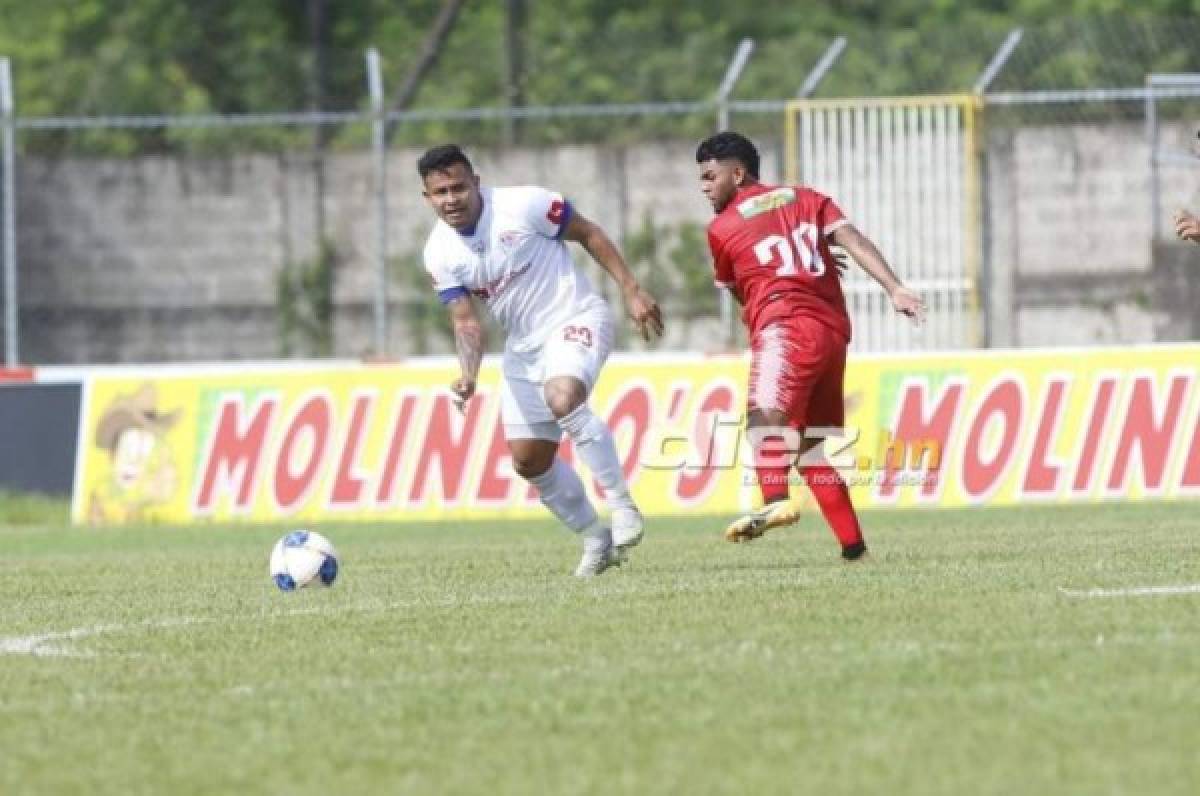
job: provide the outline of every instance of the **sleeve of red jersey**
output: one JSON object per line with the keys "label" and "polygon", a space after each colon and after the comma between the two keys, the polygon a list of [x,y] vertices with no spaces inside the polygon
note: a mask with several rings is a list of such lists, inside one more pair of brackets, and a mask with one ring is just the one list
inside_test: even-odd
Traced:
{"label": "sleeve of red jersey", "polygon": [[714,233],[711,226],[707,234],[710,251],[713,259],[714,277],[714,284],[718,287],[725,289],[732,289],[735,285],[735,279],[731,263],[726,255],[720,240]]}
{"label": "sleeve of red jersey", "polygon": [[822,236],[827,238],[840,228],[850,223],[833,199],[817,192],[812,192],[817,205],[816,216],[816,222]]}

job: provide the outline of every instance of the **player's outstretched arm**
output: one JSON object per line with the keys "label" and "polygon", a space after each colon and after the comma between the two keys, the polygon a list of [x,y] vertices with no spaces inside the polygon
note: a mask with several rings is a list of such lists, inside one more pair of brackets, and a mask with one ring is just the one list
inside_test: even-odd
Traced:
{"label": "player's outstretched arm", "polygon": [[470,295],[463,295],[448,304],[461,371],[461,377],[450,386],[456,397],[455,403],[460,412],[465,411],[465,406],[475,391],[485,345],[484,331]]}
{"label": "player's outstretched arm", "polygon": [[588,220],[576,211],[572,214],[564,234],[565,238],[579,243],[600,266],[611,275],[621,289],[628,313],[637,325],[644,339],[648,341],[654,336],[661,336],[663,329],[661,310],[655,299],[641,287],[614,243],[609,238],[600,226]]}
{"label": "player's outstretched arm", "polygon": [[896,311],[909,317],[918,325],[923,321],[926,308],[924,302],[916,292],[904,286],[900,279],[891,268],[877,247],[852,224],[845,224],[834,230],[831,236],[831,242],[843,248],[858,265],[880,284],[890,297]]}
{"label": "player's outstretched arm", "polygon": [[1195,215],[1184,210],[1180,210],[1175,217],[1175,230],[1178,237],[1183,240],[1189,240],[1200,244],[1200,219]]}

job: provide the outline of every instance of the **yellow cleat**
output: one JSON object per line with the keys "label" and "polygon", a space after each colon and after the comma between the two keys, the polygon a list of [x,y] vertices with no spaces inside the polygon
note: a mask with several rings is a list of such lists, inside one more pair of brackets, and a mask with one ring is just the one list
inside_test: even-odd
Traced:
{"label": "yellow cleat", "polygon": [[732,522],[725,530],[724,536],[727,541],[737,543],[754,540],[773,528],[794,524],[800,517],[800,509],[788,500],[782,500],[765,506]]}

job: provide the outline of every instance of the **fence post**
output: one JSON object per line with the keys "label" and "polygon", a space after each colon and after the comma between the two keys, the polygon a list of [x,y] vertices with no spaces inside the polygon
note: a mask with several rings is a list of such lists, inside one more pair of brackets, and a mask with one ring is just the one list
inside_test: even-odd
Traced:
{"label": "fence post", "polygon": [[[847,37],[839,35],[829,45],[811,69],[795,95],[797,100],[810,98],[841,56],[847,46]],[[785,109],[785,136],[780,152],[780,159],[786,181],[797,184],[800,180],[799,152],[793,153],[789,149],[793,141],[799,140],[798,120],[793,107],[789,104]]]}
{"label": "fence post", "polygon": [[[996,275],[993,260],[994,228],[991,169],[986,121],[986,93],[1009,60],[1023,37],[1023,28],[1013,28],[1006,37],[974,84],[972,90],[975,96],[978,127],[976,156],[979,176],[979,228],[978,253],[980,265],[975,291],[982,311],[982,319],[979,340],[983,348],[991,348],[995,343],[994,327],[997,317],[1011,317],[1011,311],[999,313],[993,303],[998,300],[1011,300],[1011,289],[995,290]],[[1007,274],[1004,279],[1011,285],[1013,275]],[[1005,335],[1006,339],[1012,337],[1010,332]]]}
{"label": "fence post", "polygon": [[[1162,237],[1163,210],[1161,166],[1165,163],[1179,162],[1178,155],[1161,150],[1161,127],[1157,106],[1158,99],[1193,97],[1200,96],[1196,89],[1200,88],[1200,73],[1177,73],[1171,74],[1153,73],[1146,76],[1144,97],[1145,107],[1146,131],[1149,154],[1152,227],[1152,241],[1159,241]],[[1192,163],[1192,157],[1185,155],[1187,162]]]}
{"label": "fence post", "polygon": [[19,361],[16,234],[15,225],[15,107],[13,97],[11,63],[7,57],[0,57],[0,121],[3,127],[3,186],[0,190],[0,204],[3,208],[3,222],[0,234],[3,240],[4,321],[5,343],[5,366],[15,367]]}
{"label": "fence post", "polygon": [[717,126],[718,133],[729,128],[729,97],[737,81],[745,67],[755,47],[755,41],[748,37],[741,40],[735,53],[728,66],[717,92],[716,99],[718,113]]}
{"label": "fence post", "polygon": [[[729,97],[737,81],[745,67],[755,47],[755,41],[748,37],[741,40],[735,53],[728,66],[716,95],[717,115],[717,133],[729,129]],[[734,316],[732,296],[728,290],[720,290],[720,321],[722,332],[722,342],[728,347],[732,346],[735,335],[733,327]]]}
{"label": "fence post", "polygon": [[847,45],[847,37],[839,35],[831,43],[807,75],[796,95],[796,99],[805,99],[811,96],[844,51]]}
{"label": "fence post", "polygon": [[979,95],[985,94],[1002,69],[1007,63],[1023,36],[1023,28],[1014,28],[1007,36],[975,83],[972,92]]}
{"label": "fence post", "polygon": [[386,356],[388,345],[388,308],[387,297],[389,285],[387,266],[388,199],[387,192],[387,149],[383,83],[380,57],[376,48],[372,47],[366,50],[366,71],[373,118],[373,139],[376,203],[376,258],[377,280],[374,302],[374,352],[376,356]]}
{"label": "fence post", "polygon": [[1149,155],[1150,187],[1151,235],[1152,244],[1160,239],[1161,217],[1160,179],[1158,154],[1160,133],[1157,112],[1156,93],[1155,95],[1156,82],[1153,75],[1148,75],[1146,79],[1145,114]]}

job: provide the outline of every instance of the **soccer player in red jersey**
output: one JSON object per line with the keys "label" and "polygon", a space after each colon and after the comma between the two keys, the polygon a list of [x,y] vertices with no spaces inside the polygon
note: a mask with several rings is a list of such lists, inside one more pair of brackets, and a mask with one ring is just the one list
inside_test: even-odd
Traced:
{"label": "soccer player in red jersey", "polygon": [[[920,324],[925,308],[918,294],[904,286],[875,246],[850,223],[831,199],[807,187],[766,185],[759,181],[759,155],[752,141],[735,132],[722,132],[701,142],[696,153],[702,190],[717,214],[707,229],[717,285],[728,290],[744,308],[743,317],[749,332],[752,357],[748,389],[748,423],[755,446],[755,467],[764,507],[732,522],[724,532],[728,541],[739,542],[756,538],[772,528],[794,523],[800,515],[789,499],[789,472],[797,457],[821,442],[821,438],[796,439],[807,428],[844,426],[843,375],[851,328],[831,243],[840,246],[887,291],[896,310]],[[860,558],[867,549],[846,485],[840,474],[827,463],[802,465],[798,468],[849,561]]]}

